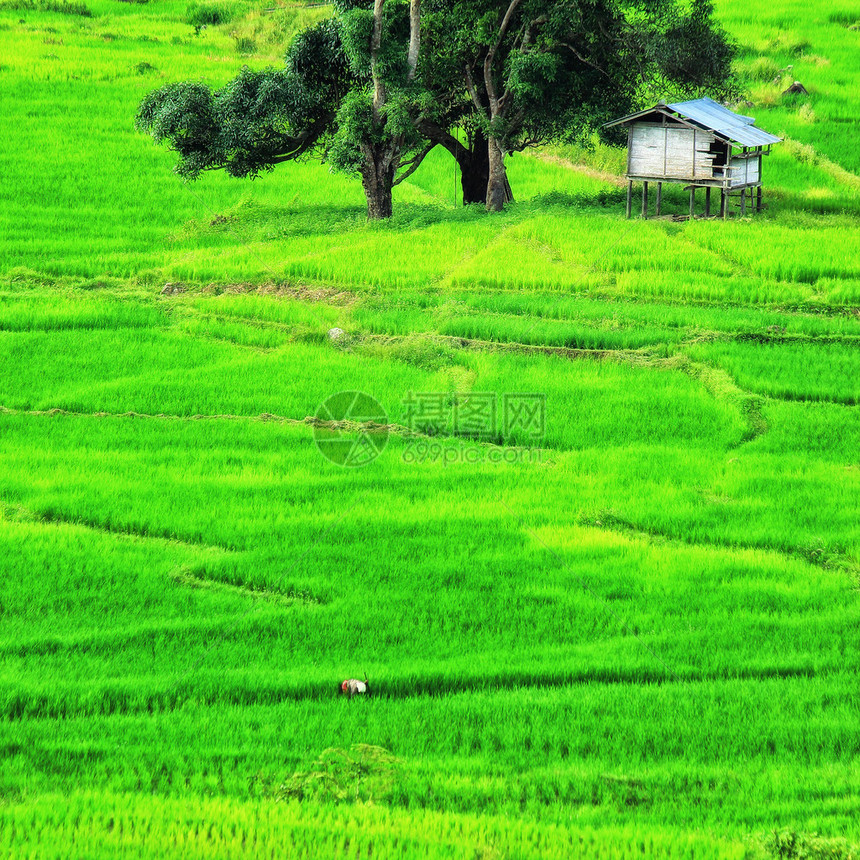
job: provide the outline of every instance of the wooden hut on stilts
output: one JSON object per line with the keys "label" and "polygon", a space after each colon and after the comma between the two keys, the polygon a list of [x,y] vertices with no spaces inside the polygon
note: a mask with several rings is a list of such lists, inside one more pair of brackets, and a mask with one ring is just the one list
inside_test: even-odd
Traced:
{"label": "wooden hut on stilts", "polygon": [[782,139],[755,127],[753,118],[737,114],[707,97],[694,100],[670,104],[663,103],[608,123],[607,127],[622,125],[628,129],[627,192],[627,218],[632,216],[633,181],[642,181],[642,217],[648,217],[649,183],[656,183],[656,216],[661,215],[663,182],[682,183],[690,193],[689,218],[695,217],[697,188],[705,188],[705,216],[711,216],[711,189],[720,189],[719,216],[726,219],[732,196],[739,195],[740,215],[746,215],[748,192],[750,212],[762,209],[762,162],[772,145]]}

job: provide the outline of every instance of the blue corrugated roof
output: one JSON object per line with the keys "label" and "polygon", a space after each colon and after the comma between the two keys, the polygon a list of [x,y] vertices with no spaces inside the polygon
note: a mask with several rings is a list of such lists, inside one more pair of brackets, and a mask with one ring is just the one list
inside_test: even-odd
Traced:
{"label": "blue corrugated roof", "polygon": [[709,98],[704,98],[666,105],[667,107],[694,122],[717,132],[742,146],[761,146],[779,142],[780,138],[755,127],[753,118],[737,114]]}
{"label": "blue corrugated roof", "polygon": [[608,127],[628,122],[656,111],[672,112],[700,126],[712,130],[721,136],[740,146],[763,146],[779,142],[780,138],[755,127],[753,118],[737,114],[708,97],[671,104],[660,103],[653,108],[635,113],[606,124]]}

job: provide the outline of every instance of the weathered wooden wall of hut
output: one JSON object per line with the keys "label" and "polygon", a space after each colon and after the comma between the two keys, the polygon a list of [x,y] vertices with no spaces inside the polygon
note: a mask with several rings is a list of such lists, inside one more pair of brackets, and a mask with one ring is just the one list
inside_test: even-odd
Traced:
{"label": "weathered wooden wall of hut", "polygon": [[715,140],[714,134],[708,131],[679,126],[645,123],[637,123],[631,126],[628,173],[635,176],[676,178],[681,179],[699,179],[712,178],[714,153],[710,149]]}
{"label": "weathered wooden wall of hut", "polygon": [[732,169],[731,174],[731,183],[733,186],[759,183],[761,179],[761,156],[758,152],[748,157],[740,156],[731,157],[730,165]]}

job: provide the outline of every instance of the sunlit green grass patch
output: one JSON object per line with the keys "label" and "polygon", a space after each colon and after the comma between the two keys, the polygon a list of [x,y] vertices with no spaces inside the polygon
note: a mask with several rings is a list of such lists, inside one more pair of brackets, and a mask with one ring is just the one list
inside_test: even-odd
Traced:
{"label": "sunlit green grass patch", "polygon": [[860,344],[853,341],[846,345],[835,343],[808,344],[739,342],[702,345],[692,348],[691,354],[718,364],[730,372],[743,387],[778,398],[823,400],[852,405],[860,404]]}

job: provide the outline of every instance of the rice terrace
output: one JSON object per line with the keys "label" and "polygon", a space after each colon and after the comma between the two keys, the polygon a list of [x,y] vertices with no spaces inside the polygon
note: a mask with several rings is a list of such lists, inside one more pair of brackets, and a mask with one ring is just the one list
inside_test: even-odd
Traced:
{"label": "rice terrace", "polygon": [[860,2],[713,0],[338,0],[331,5],[273,0],[0,0],[0,856],[14,858],[748,858],[860,859]]}

